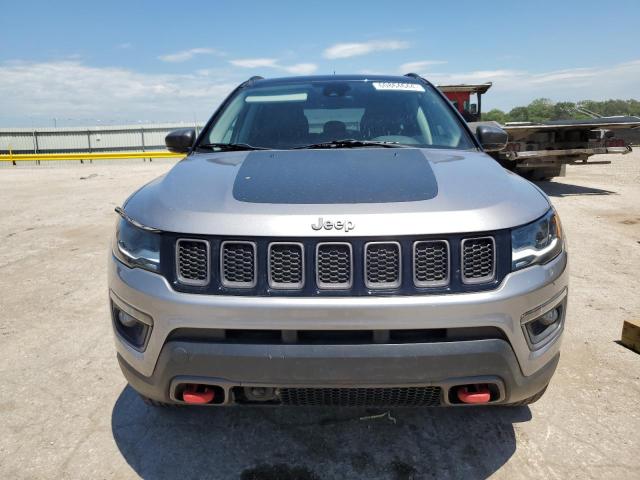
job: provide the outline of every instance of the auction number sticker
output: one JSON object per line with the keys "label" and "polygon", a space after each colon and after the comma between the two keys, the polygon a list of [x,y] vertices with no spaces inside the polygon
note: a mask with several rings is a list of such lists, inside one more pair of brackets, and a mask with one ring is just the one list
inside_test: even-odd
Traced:
{"label": "auction number sticker", "polygon": [[372,82],[373,87],[377,90],[407,91],[420,92],[424,92],[425,90],[423,86],[419,84],[413,83],[389,82]]}

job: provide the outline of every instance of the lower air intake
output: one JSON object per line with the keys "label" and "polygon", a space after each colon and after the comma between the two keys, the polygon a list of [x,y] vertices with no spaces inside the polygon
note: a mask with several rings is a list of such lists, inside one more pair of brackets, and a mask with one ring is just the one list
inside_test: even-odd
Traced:
{"label": "lower air intake", "polygon": [[298,406],[329,406],[362,407],[372,406],[377,407],[412,406],[440,406],[441,388],[430,386],[426,387],[371,388],[280,388],[280,399],[283,405]]}

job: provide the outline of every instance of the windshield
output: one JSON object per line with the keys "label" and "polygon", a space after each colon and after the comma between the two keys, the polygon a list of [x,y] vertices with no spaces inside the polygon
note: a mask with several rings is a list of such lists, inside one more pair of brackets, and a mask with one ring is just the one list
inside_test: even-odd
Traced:
{"label": "windshield", "polygon": [[315,81],[266,86],[255,86],[242,89],[234,96],[203,138],[200,144],[241,144],[254,147],[281,149],[297,148],[348,139],[361,141],[360,146],[369,145],[361,142],[384,142],[417,147],[466,149],[475,148],[474,144],[444,101],[432,87],[407,80],[407,82],[388,82],[365,80],[344,81],[338,80]]}

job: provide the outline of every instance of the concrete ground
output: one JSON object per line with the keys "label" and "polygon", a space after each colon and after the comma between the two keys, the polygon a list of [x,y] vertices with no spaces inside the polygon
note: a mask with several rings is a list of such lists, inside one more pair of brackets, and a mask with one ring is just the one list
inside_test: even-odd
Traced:
{"label": "concrete ground", "polygon": [[409,479],[414,478],[640,478],[640,355],[618,345],[623,319],[640,318],[640,153],[622,157],[613,157],[614,165],[568,168],[568,177],[541,184],[559,210],[569,239],[571,255],[571,288],[568,320],[559,369],[545,397],[530,408],[422,409],[395,409],[380,417],[384,410],[332,409],[156,409],[146,406],[126,385],[116,363],[107,309],[106,265],[109,240],[115,220],[114,210],[135,188],[170,169],[170,162],[2,168],[0,174],[0,478],[204,478],[269,480],[351,478]]}

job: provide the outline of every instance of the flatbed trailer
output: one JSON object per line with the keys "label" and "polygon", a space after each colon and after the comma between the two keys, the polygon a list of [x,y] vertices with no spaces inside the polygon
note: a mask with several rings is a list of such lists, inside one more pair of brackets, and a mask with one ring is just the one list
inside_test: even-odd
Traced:
{"label": "flatbed trailer", "polygon": [[[488,91],[492,84],[486,83],[477,85],[442,85],[438,87],[452,102],[474,131],[478,124],[494,124],[504,129],[509,134],[509,142],[503,151],[489,153],[506,168],[534,180],[542,180],[565,175],[566,164],[593,164],[612,163],[608,161],[589,161],[592,156],[603,154],[625,154],[631,152],[631,147],[624,139],[615,135],[617,130],[640,129],[640,118],[631,116],[601,117],[583,120],[560,120],[544,122],[509,122],[502,125],[496,122],[481,122],[481,96]],[[472,95],[477,97],[476,103],[472,103]]]}

